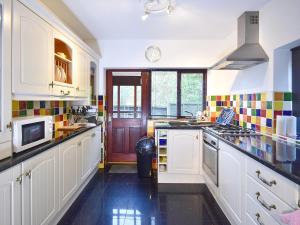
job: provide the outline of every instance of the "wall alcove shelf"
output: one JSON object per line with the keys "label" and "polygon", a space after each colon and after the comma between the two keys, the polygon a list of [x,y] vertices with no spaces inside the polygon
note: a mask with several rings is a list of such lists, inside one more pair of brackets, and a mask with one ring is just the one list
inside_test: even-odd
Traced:
{"label": "wall alcove shelf", "polygon": [[68,84],[72,84],[72,49],[64,42],[58,39],[55,39],[55,44],[54,42],[55,50],[54,54],[55,60],[55,79],[53,79],[57,82],[60,82]]}

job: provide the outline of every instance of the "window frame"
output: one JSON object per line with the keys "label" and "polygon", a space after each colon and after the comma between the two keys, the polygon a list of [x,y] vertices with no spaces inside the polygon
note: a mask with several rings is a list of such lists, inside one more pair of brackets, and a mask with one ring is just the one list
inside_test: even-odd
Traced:
{"label": "window frame", "polygon": [[[150,99],[149,104],[149,115],[150,117],[161,118],[175,117],[178,118],[185,118],[188,116],[182,116],[181,113],[181,80],[182,74],[191,73],[202,73],[203,75],[203,82],[202,86],[203,94],[203,103],[202,101],[203,106],[203,110],[206,110],[206,106],[207,88],[207,69],[183,69],[169,68],[171,69],[165,68],[161,69],[157,68],[153,69],[152,68],[149,72],[149,99]],[[177,72],[177,114],[176,116],[168,115],[152,115],[152,108],[151,110],[152,102],[152,93],[151,95],[152,89],[152,72],[157,72],[160,71],[168,71]]]}

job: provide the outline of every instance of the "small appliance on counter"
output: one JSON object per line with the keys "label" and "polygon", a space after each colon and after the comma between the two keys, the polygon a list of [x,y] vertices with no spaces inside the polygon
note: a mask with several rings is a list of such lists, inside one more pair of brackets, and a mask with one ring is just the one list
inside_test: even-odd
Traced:
{"label": "small appliance on counter", "polygon": [[17,153],[28,149],[46,142],[52,140],[53,130],[53,120],[52,116],[33,116],[35,117],[30,117],[18,118],[13,120],[13,152]]}

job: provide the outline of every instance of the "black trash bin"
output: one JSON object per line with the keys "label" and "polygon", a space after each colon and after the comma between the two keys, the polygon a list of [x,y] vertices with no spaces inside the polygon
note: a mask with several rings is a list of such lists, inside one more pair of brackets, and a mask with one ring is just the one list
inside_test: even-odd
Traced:
{"label": "black trash bin", "polygon": [[155,149],[155,142],[154,138],[143,137],[138,141],[136,145],[137,163],[137,167],[138,175],[140,178],[144,178],[151,177],[152,160],[154,151]]}

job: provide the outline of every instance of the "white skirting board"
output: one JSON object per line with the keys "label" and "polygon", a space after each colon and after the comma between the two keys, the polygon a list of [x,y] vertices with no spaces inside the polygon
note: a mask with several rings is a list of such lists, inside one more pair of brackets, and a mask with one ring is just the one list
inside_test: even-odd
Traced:
{"label": "white skirting board", "polygon": [[83,190],[87,185],[96,173],[98,171],[98,167],[97,166],[89,176],[87,179],[81,186],[73,196],[68,202],[65,206],[58,211],[56,216],[53,220],[53,221],[48,224],[58,224],[58,223],[62,218],[74,202],[81,193]]}
{"label": "white skirting board", "polygon": [[166,173],[159,173],[158,176],[158,183],[205,183],[204,180],[203,176],[199,174],[184,174]]}

